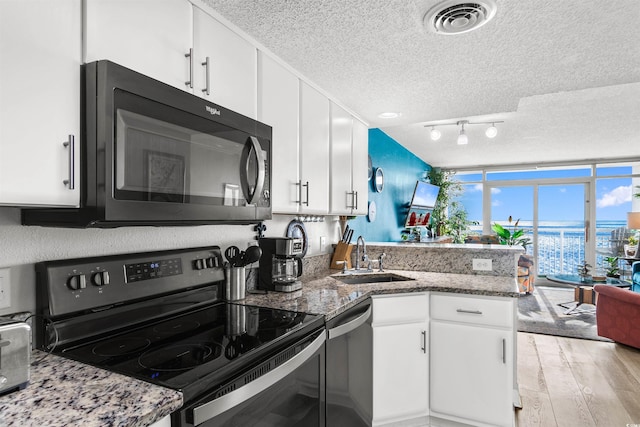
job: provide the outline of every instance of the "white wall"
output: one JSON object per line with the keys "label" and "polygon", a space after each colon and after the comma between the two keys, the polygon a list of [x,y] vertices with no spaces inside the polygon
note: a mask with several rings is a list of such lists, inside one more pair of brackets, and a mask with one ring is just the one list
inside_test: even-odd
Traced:
{"label": "white wall", "polygon": [[[242,249],[246,248],[249,242],[255,242],[254,225],[218,225],[175,227],[125,227],[113,229],[77,229],[24,226],[20,225],[20,210],[16,208],[0,207],[0,268],[10,267],[11,297],[11,307],[7,309],[0,309],[0,315],[24,311],[34,312],[35,306],[35,281],[34,264],[40,261],[115,254],[192,247],[218,245],[224,250],[227,246],[236,245]],[[339,238],[339,229],[337,217],[327,216],[324,222],[305,223],[309,244],[307,256],[332,252],[331,243],[335,243]],[[289,215],[274,215],[274,219],[265,222],[267,228],[265,235],[269,237],[284,236],[289,222],[296,217]],[[327,244],[324,250],[320,251],[320,236],[326,236]]]}

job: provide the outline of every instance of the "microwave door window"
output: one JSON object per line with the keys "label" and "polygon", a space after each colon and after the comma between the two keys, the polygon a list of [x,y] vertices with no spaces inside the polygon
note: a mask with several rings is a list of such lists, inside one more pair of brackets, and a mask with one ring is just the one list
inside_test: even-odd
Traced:
{"label": "microwave door window", "polygon": [[202,133],[193,136],[192,147],[193,153],[192,168],[191,191],[196,201],[216,200],[218,204],[226,206],[245,206],[241,191],[241,175],[237,167],[241,161],[243,146],[230,136],[223,133],[215,135]]}
{"label": "microwave door window", "polygon": [[189,195],[190,143],[190,134],[186,129],[125,110],[118,110],[116,129],[116,191],[120,198],[165,202],[185,203]]}
{"label": "microwave door window", "polygon": [[204,121],[193,129],[121,109],[117,111],[116,138],[116,198],[123,199],[178,203],[244,206],[251,200],[247,195],[246,182],[250,180],[253,192],[260,183],[260,169],[255,164],[259,156],[247,152],[246,135],[229,128],[210,128],[210,122]]}

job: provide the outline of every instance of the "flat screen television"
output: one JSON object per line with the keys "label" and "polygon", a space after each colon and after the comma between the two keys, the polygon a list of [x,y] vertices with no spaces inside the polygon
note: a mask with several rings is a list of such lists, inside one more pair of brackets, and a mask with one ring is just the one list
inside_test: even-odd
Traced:
{"label": "flat screen television", "polygon": [[439,193],[440,187],[423,181],[417,181],[409,208],[405,223],[405,227],[427,226],[428,225]]}

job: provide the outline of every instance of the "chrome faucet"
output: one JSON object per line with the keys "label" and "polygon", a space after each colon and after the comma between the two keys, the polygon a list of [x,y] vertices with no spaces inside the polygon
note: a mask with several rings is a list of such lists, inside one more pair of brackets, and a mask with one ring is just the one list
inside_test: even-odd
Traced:
{"label": "chrome faucet", "polygon": [[379,257],[378,260],[379,271],[382,272],[384,271],[383,266],[383,260],[386,256],[386,253],[383,252]]}
{"label": "chrome faucet", "polygon": [[[364,262],[368,262],[369,261],[368,256],[366,252],[366,243],[363,237],[359,236],[357,240],[356,247],[356,251],[355,270],[359,270],[360,268],[360,259]],[[362,259],[360,256],[360,244],[362,241]]]}

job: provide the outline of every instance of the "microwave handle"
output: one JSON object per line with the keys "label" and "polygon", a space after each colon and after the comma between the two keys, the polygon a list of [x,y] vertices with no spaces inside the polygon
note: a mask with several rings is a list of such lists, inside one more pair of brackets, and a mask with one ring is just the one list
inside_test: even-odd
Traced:
{"label": "microwave handle", "polygon": [[[241,177],[244,196],[248,204],[255,204],[260,196],[261,195],[265,180],[266,169],[265,164],[266,160],[258,139],[256,137],[250,136],[247,140],[241,158]],[[258,170],[257,179],[253,193],[251,194],[248,174],[249,158],[252,148],[256,156]]]}

